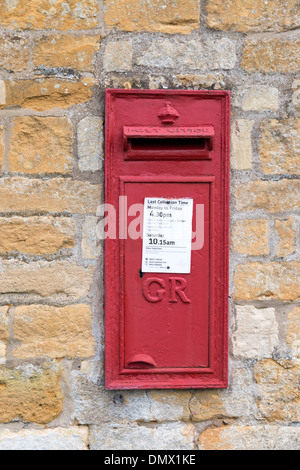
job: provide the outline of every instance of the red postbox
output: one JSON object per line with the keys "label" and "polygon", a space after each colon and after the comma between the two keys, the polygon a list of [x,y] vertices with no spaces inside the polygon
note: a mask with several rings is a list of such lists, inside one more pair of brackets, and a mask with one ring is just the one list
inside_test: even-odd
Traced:
{"label": "red postbox", "polygon": [[230,117],[230,93],[225,91],[106,90],[105,200],[106,204],[105,279],[105,372],[107,389],[198,388],[227,388],[228,337],[229,167]]}

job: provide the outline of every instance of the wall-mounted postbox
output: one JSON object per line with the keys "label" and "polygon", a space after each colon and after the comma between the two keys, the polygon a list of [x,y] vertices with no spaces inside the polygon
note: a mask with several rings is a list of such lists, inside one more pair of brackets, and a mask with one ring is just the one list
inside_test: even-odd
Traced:
{"label": "wall-mounted postbox", "polygon": [[105,272],[105,323],[106,389],[198,388],[223,388],[227,386],[228,326],[227,318],[228,302],[229,153],[230,93],[225,91],[106,90],[106,153]]}

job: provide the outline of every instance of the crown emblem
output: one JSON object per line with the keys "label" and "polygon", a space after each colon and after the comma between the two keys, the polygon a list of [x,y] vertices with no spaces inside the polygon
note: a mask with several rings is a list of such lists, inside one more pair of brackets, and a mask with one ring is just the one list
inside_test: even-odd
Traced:
{"label": "crown emblem", "polygon": [[177,111],[172,105],[170,101],[166,101],[164,105],[160,110],[158,114],[158,116],[161,120],[163,124],[173,124],[180,116],[180,115]]}

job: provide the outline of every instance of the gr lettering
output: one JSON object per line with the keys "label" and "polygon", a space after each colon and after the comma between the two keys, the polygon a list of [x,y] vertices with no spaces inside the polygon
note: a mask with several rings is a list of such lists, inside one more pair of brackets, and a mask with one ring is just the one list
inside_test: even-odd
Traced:
{"label": "gr lettering", "polygon": [[161,302],[165,298],[168,289],[168,299],[169,303],[177,303],[179,299],[184,303],[192,303],[185,292],[187,286],[187,282],[185,278],[179,277],[169,277],[167,284],[163,278],[152,277],[145,280],[143,284],[143,294],[145,298],[148,302],[155,303]]}

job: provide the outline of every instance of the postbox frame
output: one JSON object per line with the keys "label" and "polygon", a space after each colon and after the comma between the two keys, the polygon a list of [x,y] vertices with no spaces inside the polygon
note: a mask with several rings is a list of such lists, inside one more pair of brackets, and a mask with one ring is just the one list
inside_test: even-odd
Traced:
{"label": "postbox frame", "polygon": [[[198,369],[181,368],[144,370],[132,369],[124,369],[124,309],[122,260],[124,260],[124,240],[118,240],[106,239],[105,244],[105,372],[106,380],[105,385],[107,389],[183,389],[226,388],[228,384],[228,282],[229,260],[229,165],[230,143],[230,92],[226,91],[163,90],[121,90],[107,89],[106,94],[106,115],[105,178],[105,203],[117,205],[117,196],[125,195],[124,186],[126,182],[147,183],[173,183],[180,182],[209,183],[211,194],[210,202],[211,220],[212,228],[217,214],[213,214],[215,179],[214,175],[181,176],[180,174],[157,176],[145,174],[138,175],[123,174],[118,176],[118,182],[112,186],[112,177],[115,170],[113,162],[114,156],[112,148],[114,122],[113,101],[119,97],[134,99],[145,96],[149,99],[153,98],[172,99],[173,95],[184,97],[199,96],[220,100],[223,115],[222,128],[222,181],[220,182],[223,201],[223,211],[221,215],[223,222],[223,232],[219,235],[223,253],[218,252],[218,257],[222,256],[222,272],[218,275],[223,279],[216,280],[213,269],[215,260],[214,240],[210,241],[211,248],[210,253],[210,284],[212,294],[210,298],[209,333],[210,340],[209,347],[209,354],[210,362],[209,367]],[[214,306],[218,294],[218,307],[217,312]],[[124,154],[124,162],[128,158]],[[216,281],[218,290],[216,295]]]}

